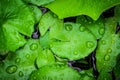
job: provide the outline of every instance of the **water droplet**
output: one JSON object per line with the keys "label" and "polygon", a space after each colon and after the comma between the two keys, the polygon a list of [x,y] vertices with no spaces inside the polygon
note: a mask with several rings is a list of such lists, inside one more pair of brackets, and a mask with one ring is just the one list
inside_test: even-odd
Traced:
{"label": "water droplet", "polygon": [[115,43],[115,40],[112,40],[111,43]]}
{"label": "water droplet", "polygon": [[108,49],[107,52],[110,53],[112,52],[112,49]]}
{"label": "water droplet", "polygon": [[35,75],[33,78],[33,80],[36,80],[37,79]]}
{"label": "water droplet", "polygon": [[76,55],[79,53],[77,51],[73,53]]}
{"label": "water droplet", "polygon": [[26,58],[29,58],[31,56],[28,54],[27,53]]}
{"label": "water droplet", "polygon": [[37,74],[38,75],[40,75],[39,71]]}
{"label": "water droplet", "polygon": [[87,43],[87,47],[90,48],[94,47],[94,43],[92,41],[88,41]]}
{"label": "water droplet", "polygon": [[65,28],[67,31],[71,31],[73,27],[72,26],[71,24],[67,24],[66,23]]}
{"label": "water droplet", "polygon": [[90,20],[89,24],[93,23],[91,22]]}
{"label": "water droplet", "polygon": [[22,77],[24,75],[22,71],[19,71],[19,76]]}
{"label": "water droplet", "polygon": [[85,31],[85,27],[81,26],[80,26],[79,30],[82,32]]}
{"label": "water droplet", "polygon": [[10,74],[12,74],[16,72],[17,70],[17,66],[16,65],[13,65],[9,66],[6,68],[6,72]]}
{"label": "water droplet", "polygon": [[110,60],[110,56],[107,54],[106,56],[105,54],[104,60],[106,61]]}
{"label": "water droplet", "polygon": [[107,41],[103,40],[100,42],[104,45],[107,43],[105,42]]}
{"label": "water droplet", "polygon": [[41,21],[40,24],[42,26],[45,24]]}
{"label": "water droplet", "polygon": [[14,61],[17,63],[19,63],[21,59],[19,58],[18,58]]}
{"label": "water droplet", "polygon": [[35,43],[32,43],[30,46],[31,51],[32,50],[36,50],[38,47],[39,46]]}
{"label": "water droplet", "polygon": [[105,31],[105,29],[104,28],[100,28],[99,30],[99,34],[103,35]]}

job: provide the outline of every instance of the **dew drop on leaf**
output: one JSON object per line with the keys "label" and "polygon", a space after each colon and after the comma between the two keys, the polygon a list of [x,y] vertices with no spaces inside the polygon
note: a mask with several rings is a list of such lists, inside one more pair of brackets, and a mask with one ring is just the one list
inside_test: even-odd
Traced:
{"label": "dew drop on leaf", "polygon": [[105,30],[104,28],[100,28],[99,30],[99,34],[102,35],[104,34]]}
{"label": "dew drop on leaf", "polygon": [[9,66],[6,68],[6,72],[10,74],[12,74],[16,72],[17,70],[17,66],[16,65],[13,65]]}
{"label": "dew drop on leaf", "polygon": [[18,58],[14,61],[17,63],[19,63],[21,59],[19,58]]}
{"label": "dew drop on leaf", "polygon": [[24,76],[23,72],[21,71],[19,71],[19,75],[20,77]]}
{"label": "dew drop on leaf", "polygon": [[73,27],[72,26],[71,24],[67,24],[66,23],[65,28],[67,31],[71,31]]}
{"label": "dew drop on leaf", "polygon": [[36,80],[37,79],[35,75],[33,78],[33,80]]}
{"label": "dew drop on leaf", "polygon": [[112,49],[108,49],[107,52],[110,53],[112,52]]}
{"label": "dew drop on leaf", "polygon": [[80,26],[79,30],[82,32],[85,31],[85,27],[81,26]]}
{"label": "dew drop on leaf", "polygon": [[77,55],[78,53],[79,52],[75,51],[74,54]]}
{"label": "dew drop on leaf", "polygon": [[35,43],[34,43],[30,45],[30,49],[32,50],[36,50],[38,47],[39,46]]}
{"label": "dew drop on leaf", "polygon": [[31,56],[28,54],[27,53],[26,58],[29,58]]}
{"label": "dew drop on leaf", "polygon": [[89,41],[86,43],[88,48],[90,48],[94,47],[94,43],[91,41]]}
{"label": "dew drop on leaf", "polygon": [[106,61],[110,60],[110,56],[107,54],[106,56],[105,54],[104,60]]}
{"label": "dew drop on leaf", "polygon": [[107,41],[103,40],[100,42],[104,45],[107,43],[105,42]]}

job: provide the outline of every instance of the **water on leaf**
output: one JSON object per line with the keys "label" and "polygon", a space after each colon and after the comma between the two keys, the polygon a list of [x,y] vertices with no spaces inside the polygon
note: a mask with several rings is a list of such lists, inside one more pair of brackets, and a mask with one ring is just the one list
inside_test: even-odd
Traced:
{"label": "water on leaf", "polygon": [[110,59],[110,55],[106,54],[108,55],[105,55],[104,59],[105,61],[109,61]]}
{"label": "water on leaf", "polygon": [[20,77],[24,76],[23,72],[21,71],[19,71],[19,75]]}
{"label": "water on leaf", "polygon": [[35,43],[32,43],[30,46],[31,51],[32,50],[36,50],[38,47],[39,46]]}
{"label": "water on leaf", "polygon": [[71,31],[73,27],[72,26],[71,24],[67,24],[66,23],[65,28],[67,31]]}
{"label": "water on leaf", "polygon": [[28,54],[27,53],[26,58],[29,58],[31,56]]}
{"label": "water on leaf", "polygon": [[108,49],[107,52],[110,53],[112,52],[112,49]]}
{"label": "water on leaf", "polygon": [[19,63],[21,59],[19,58],[18,58],[14,61],[17,63]]}
{"label": "water on leaf", "polygon": [[104,34],[105,30],[104,28],[100,28],[99,30],[99,34],[102,35]]}
{"label": "water on leaf", "polygon": [[103,40],[100,42],[104,45],[107,43],[105,42],[107,41]]}
{"label": "water on leaf", "polygon": [[82,32],[85,31],[85,27],[81,26],[80,26],[79,30]]}
{"label": "water on leaf", "polygon": [[6,68],[6,72],[10,74],[12,74],[16,72],[17,70],[17,66],[16,65],[13,65],[9,66]]}
{"label": "water on leaf", "polygon": [[90,48],[94,47],[94,43],[91,41],[89,41],[86,43],[88,48]]}

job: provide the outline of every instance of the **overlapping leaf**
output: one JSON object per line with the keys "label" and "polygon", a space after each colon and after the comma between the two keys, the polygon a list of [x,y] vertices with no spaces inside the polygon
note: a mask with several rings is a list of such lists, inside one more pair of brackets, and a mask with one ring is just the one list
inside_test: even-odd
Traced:
{"label": "overlapping leaf", "polygon": [[27,80],[31,72],[36,69],[34,64],[36,59],[40,53],[41,53],[42,49],[39,43],[39,40],[32,40],[32,39],[28,41],[24,48],[21,49],[16,51],[15,53],[11,52],[8,54],[7,58],[3,61],[1,61],[0,66],[0,80],[25,80],[23,79]]}
{"label": "overlapping leaf", "polygon": [[104,36],[99,40],[98,47],[96,52],[97,66],[99,72],[103,71],[107,73],[111,71],[112,71],[112,70],[116,63],[116,58],[117,56],[120,52],[120,37],[119,39],[120,34],[119,33],[115,34],[116,30],[117,23],[116,22],[114,18],[109,18],[111,19],[107,19],[105,25],[105,31],[106,29]]}
{"label": "overlapping leaf", "polygon": [[50,47],[54,53],[60,57],[65,58],[67,58],[71,60],[75,60],[83,58],[86,56],[87,56],[95,49],[97,42],[94,36],[88,29],[84,27],[79,24],[75,23],[66,23],[65,22],[64,27],[62,31],[60,36],[62,36],[62,35],[66,37],[66,42],[64,39],[64,41],[60,39],[57,38],[56,40],[55,38],[53,42],[51,42]]}
{"label": "overlapping leaf", "polygon": [[76,20],[76,22],[81,24],[81,26],[83,26],[90,30],[94,35],[95,35],[96,39],[100,39],[103,35],[105,30],[104,28],[104,24],[103,19],[99,19],[96,21],[95,21],[90,18],[86,16],[78,16]]}
{"label": "overlapping leaf", "polygon": [[71,0],[65,0],[67,1],[63,0],[55,0],[55,1],[51,3],[46,6],[48,8],[52,11],[60,17],[58,18],[63,18],[61,19],[68,17],[82,15],[87,15],[94,19],[95,20],[97,20],[103,11],[104,11],[110,8],[111,7],[116,6],[114,5],[120,4],[120,0],[106,0],[108,1],[102,0],[95,0],[97,1],[91,0],[73,0],[75,1]]}
{"label": "overlapping leaf", "polygon": [[0,39],[1,37],[0,42],[0,51],[7,50],[14,51],[25,44],[25,42],[24,38],[21,34],[28,36],[31,36],[32,33],[34,28],[33,29],[34,22],[34,18],[33,14],[27,5],[26,5],[20,0],[3,0],[1,1],[0,2]]}

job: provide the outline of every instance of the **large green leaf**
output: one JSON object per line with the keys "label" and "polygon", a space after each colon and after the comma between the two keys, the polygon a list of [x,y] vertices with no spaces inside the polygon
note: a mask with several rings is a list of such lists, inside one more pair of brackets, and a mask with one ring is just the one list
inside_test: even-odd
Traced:
{"label": "large green leaf", "polygon": [[60,57],[65,58],[67,58],[71,60],[75,60],[83,58],[89,55],[96,47],[97,42],[94,36],[88,29],[84,27],[79,24],[75,23],[66,23],[65,22],[64,27],[62,31],[60,36],[65,36],[67,40],[67,41],[62,40],[57,38],[58,39],[54,38],[55,39],[51,42],[50,47],[54,53]]}
{"label": "large green leaf", "polygon": [[30,76],[29,80],[37,80],[35,79],[40,80],[80,80],[80,76],[78,72],[75,70],[69,67],[64,65],[59,65],[55,64],[53,65],[45,66],[40,68],[40,69],[37,70],[32,72]]}
{"label": "large green leaf", "polygon": [[41,53],[42,49],[40,45],[39,40],[32,40],[32,39],[28,41],[24,48],[22,48],[18,50],[14,53],[13,52],[9,52],[8,56],[7,57],[4,61],[1,61],[0,66],[0,80],[27,80],[31,72],[36,69],[34,63],[35,65],[35,61],[39,54]]}
{"label": "large green leaf", "polygon": [[0,47],[0,51],[3,50],[7,50],[5,49],[12,51],[14,51],[25,44],[25,41],[22,35],[21,34],[28,36],[32,36],[31,35],[34,30],[33,25],[34,27],[34,15],[29,8],[30,7],[26,7],[28,6],[26,5],[20,0],[3,0],[1,1],[0,2],[0,39],[1,37],[0,41],[0,45],[3,45]]}
{"label": "large green leaf", "polygon": [[119,34],[115,34],[116,30],[117,23],[116,22],[114,18],[109,18],[111,19],[107,19],[105,23],[105,33],[101,39],[100,39],[98,43],[98,47],[96,51],[96,55],[97,63],[96,61],[97,65],[97,68],[99,72],[103,71],[107,73],[111,71],[112,71],[112,70],[116,63],[116,58],[117,56],[120,52],[120,37],[119,39],[120,34],[118,33]]}
{"label": "large green leaf", "polygon": [[104,11],[110,8],[111,7],[116,6],[114,5],[120,4],[120,0],[106,0],[108,1],[102,0],[95,0],[97,1],[93,0],[55,0],[55,1],[51,3],[46,6],[48,8],[52,11],[60,17],[58,18],[63,18],[61,19],[68,17],[82,15],[87,15],[94,19],[95,20],[97,20],[103,11]]}

